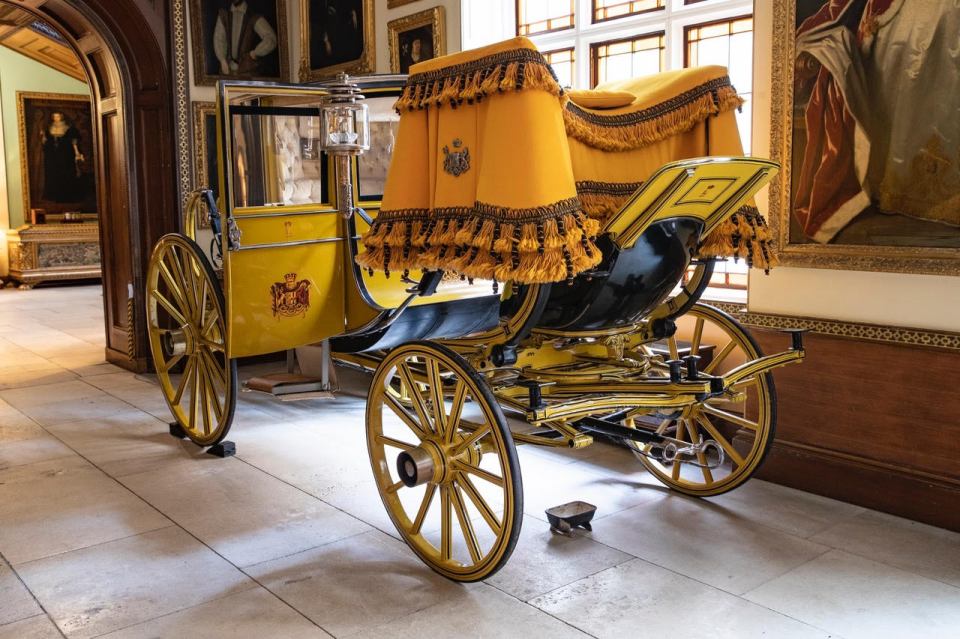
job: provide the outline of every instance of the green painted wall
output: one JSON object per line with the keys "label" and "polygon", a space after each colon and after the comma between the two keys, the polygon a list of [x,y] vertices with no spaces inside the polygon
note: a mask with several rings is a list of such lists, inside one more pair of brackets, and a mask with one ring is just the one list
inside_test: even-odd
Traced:
{"label": "green painted wall", "polygon": [[3,143],[6,169],[8,202],[10,218],[8,227],[16,228],[24,222],[21,181],[20,157],[17,115],[17,91],[24,91],[78,94],[89,95],[89,89],[86,84],[0,45],[0,106],[3,122]]}

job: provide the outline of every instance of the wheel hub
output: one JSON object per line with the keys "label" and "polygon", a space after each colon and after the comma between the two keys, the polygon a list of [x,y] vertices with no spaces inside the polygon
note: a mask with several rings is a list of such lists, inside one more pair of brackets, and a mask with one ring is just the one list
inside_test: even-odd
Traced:
{"label": "wheel hub", "polygon": [[164,334],[163,345],[168,357],[179,355],[192,354],[196,349],[196,345],[197,341],[194,332],[193,327],[189,325],[185,325],[180,328],[171,330]]}
{"label": "wheel hub", "polygon": [[396,460],[396,467],[399,478],[409,488],[429,482],[435,484],[446,483],[452,480],[454,472],[453,461],[460,461],[477,467],[482,457],[482,452],[480,444],[469,446],[461,451],[457,451],[465,437],[459,433],[451,444],[445,444],[432,440],[425,440],[417,447],[399,453]]}

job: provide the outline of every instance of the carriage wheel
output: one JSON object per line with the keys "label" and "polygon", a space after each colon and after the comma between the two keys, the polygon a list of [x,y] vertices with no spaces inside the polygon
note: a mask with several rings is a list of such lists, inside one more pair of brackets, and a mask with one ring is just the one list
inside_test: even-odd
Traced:
{"label": "carriage wheel", "polygon": [[225,301],[219,282],[209,263],[196,243],[180,234],[167,234],[160,239],[152,253],[147,276],[147,313],[149,342],[156,371],[165,399],[176,421],[191,440],[202,447],[219,443],[228,433],[234,414],[238,382],[236,362],[226,355]]}
{"label": "carriage wheel", "polygon": [[[734,386],[735,395],[714,397],[696,406],[686,419],[656,419],[654,425],[658,433],[686,442],[715,441],[723,451],[725,460],[720,466],[712,469],[695,466],[708,464],[709,453],[698,454],[695,462],[679,458],[673,463],[665,463],[641,453],[651,453],[652,445],[633,442],[629,444],[647,469],[663,483],[681,492],[696,496],[718,495],[736,488],[750,477],[762,463],[774,438],[776,418],[776,394],[772,375],[768,372],[747,378]],[[690,348],[693,355],[706,355],[702,345],[707,343],[714,344],[712,359],[700,367],[704,373],[720,375],[742,363],[763,356],[759,346],[742,325],[729,315],[710,306],[698,303],[678,321],[680,328],[690,328]],[[671,359],[678,359],[678,345],[676,337],[671,337],[667,343]]]}
{"label": "carriage wheel", "polygon": [[[376,370],[369,394],[366,412],[368,450],[377,486],[390,518],[407,544],[435,571],[455,581],[476,581],[492,575],[509,559],[519,535],[522,517],[522,484],[516,450],[504,416],[488,386],[463,358],[446,347],[425,342],[411,342],[393,349]],[[410,399],[409,406],[398,400],[398,393]]]}

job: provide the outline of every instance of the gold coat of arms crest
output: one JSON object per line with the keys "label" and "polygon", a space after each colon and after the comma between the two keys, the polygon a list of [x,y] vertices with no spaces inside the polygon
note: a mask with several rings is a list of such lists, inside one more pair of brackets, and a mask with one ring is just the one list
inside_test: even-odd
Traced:
{"label": "gold coat of arms crest", "polygon": [[297,273],[287,273],[284,277],[284,281],[275,283],[271,286],[272,306],[274,317],[294,317],[300,315],[304,315],[310,306],[309,295],[310,281],[306,279],[297,281]]}
{"label": "gold coat of arms crest", "polygon": [[455,150],[451,151],[449,146],[445,145],[442,150],[445,156],[443,167],[445,172],[457,177],[469,170],[470,166],[470,155],[469,148],[464,147],[462,151],[456,150],[461,148],[464,143],[458,138],[453,140],[452,144]]}

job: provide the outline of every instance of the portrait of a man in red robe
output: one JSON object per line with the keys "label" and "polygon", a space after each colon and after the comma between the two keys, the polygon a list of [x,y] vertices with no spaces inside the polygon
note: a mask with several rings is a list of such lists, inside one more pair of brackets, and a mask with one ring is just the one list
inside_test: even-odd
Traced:
{"label": "portrait of a man in red robe", "polygon": [[791,241],[895,245],[960,246],[960,3],[936,0],[798,0],[794,67],[793,200]]}

